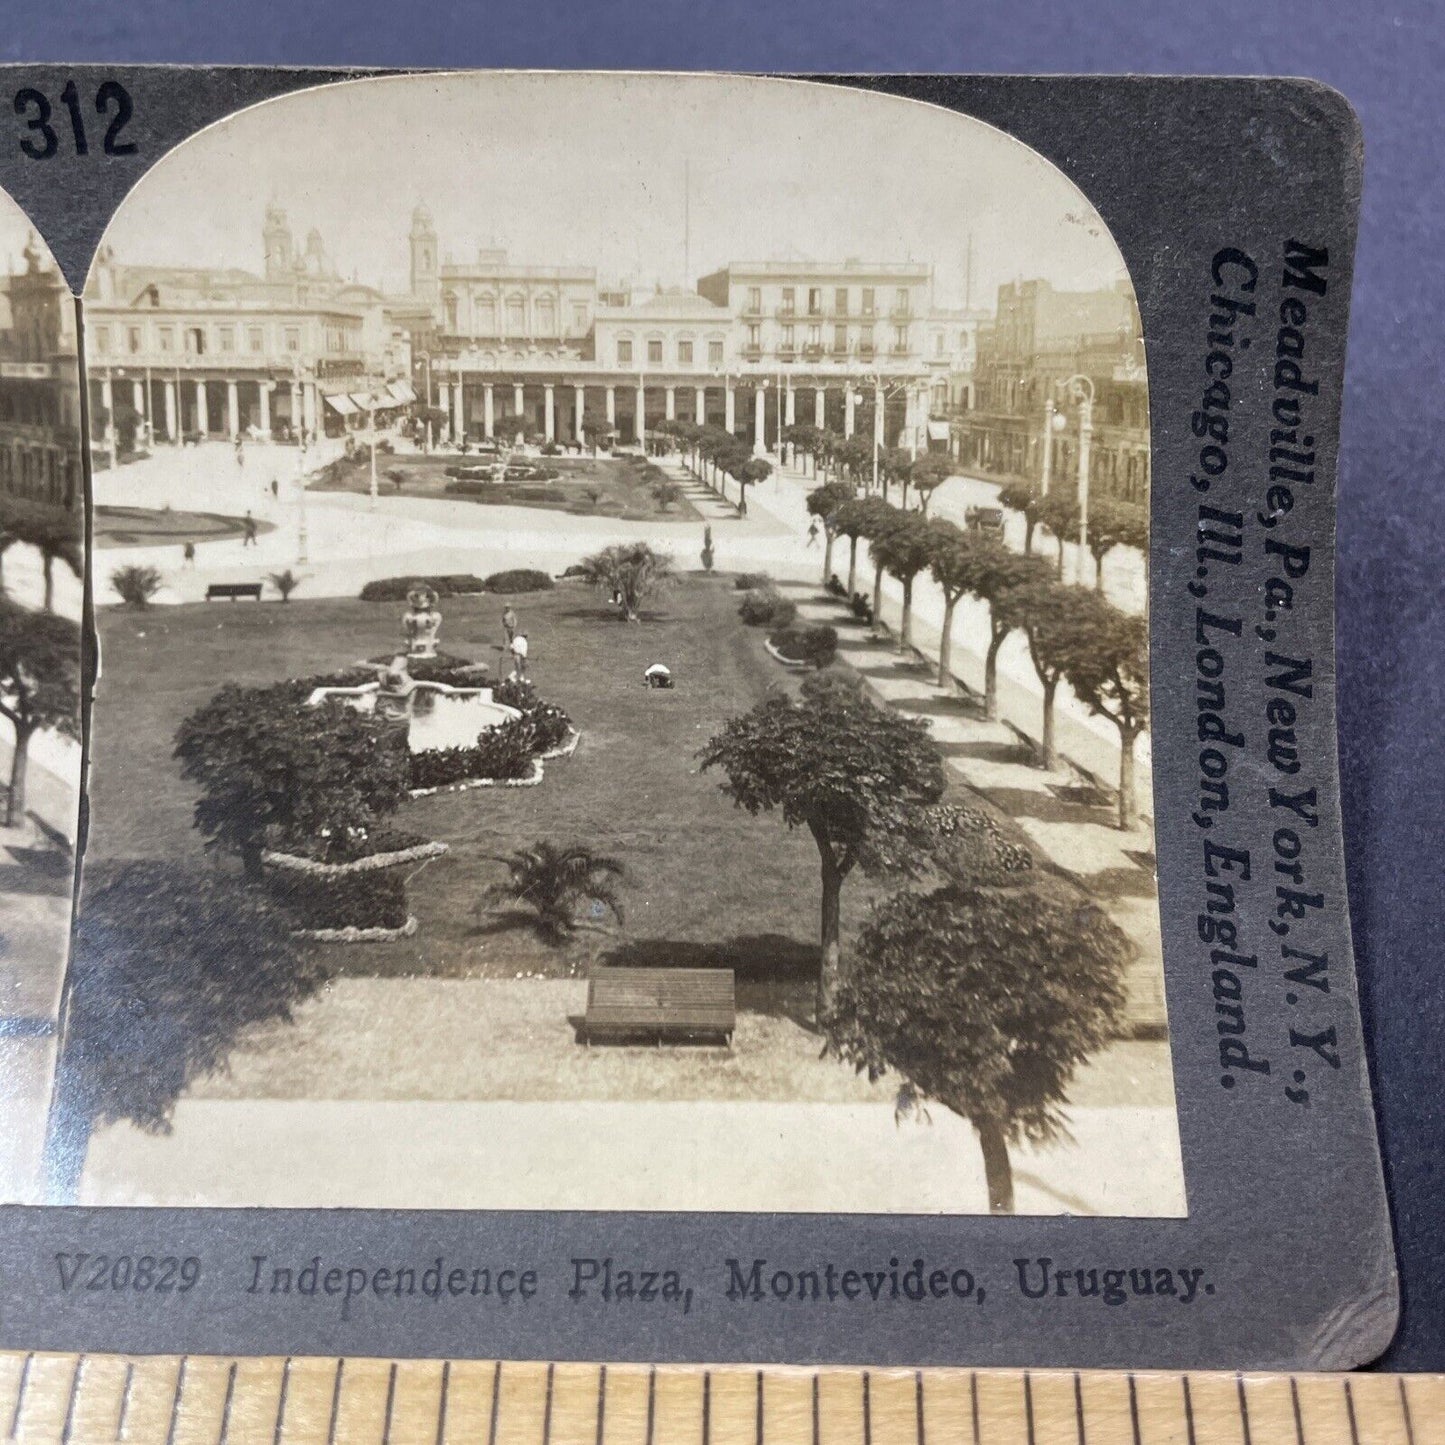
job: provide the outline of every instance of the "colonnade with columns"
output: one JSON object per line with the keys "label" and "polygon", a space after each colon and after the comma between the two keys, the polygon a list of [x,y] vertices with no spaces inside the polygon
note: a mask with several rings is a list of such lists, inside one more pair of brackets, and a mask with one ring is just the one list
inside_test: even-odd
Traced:
{"label": "colonnade with columns", "polygon": [[756,450],[772,450],[782,429],[802,421],[852,437],[866,424],[878,445],[893,445],[910,436],[925,445],[929,393],[925,379],[853,382],[815,379],[803,385],[772,377],[710,379],[615,376],[500,377],[463,371],[437,383],[432,402],[446,412],[453,437],[496,438],[505,423],[526,435],[540,435],[550,442],[567,443],[582,441],[587,421],[603,424],[629,441],[641,442],[657,421],[679,419],[720,426],[731,433],[751,436]]}
{"label": "colonnade with columns", "polygon": [[179,442],[188,433],[230,438],[254,428],[265,436],[283,425],[315,432],[322,427],[324,400],[314,379],[300,379],[200,377],[152,371],[145,375],[114,373],[91,378],[92,402],[112,417],[117,404],[130,406],[155,441]]}

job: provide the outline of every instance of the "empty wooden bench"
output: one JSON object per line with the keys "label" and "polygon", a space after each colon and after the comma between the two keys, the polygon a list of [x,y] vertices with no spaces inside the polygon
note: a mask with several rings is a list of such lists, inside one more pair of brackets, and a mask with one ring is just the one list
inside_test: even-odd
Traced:
{"label": "empty wooden bench", "polygon": [[262,596],[263,584],[259,582],[248,582],[244,583],[214,583],[207,585],[206,600],[229,599],[233,601],[245,597],[260,601]]}
{"label": "empty wooden bench", "polygon": [[578,1042],[640,1040],[682,1042],[723,1042],[730,1045],[735,1025],[735,980],[731,969],[685,969],[614,967],[600,969],[590,977],[585,1015],[571,1018]]}

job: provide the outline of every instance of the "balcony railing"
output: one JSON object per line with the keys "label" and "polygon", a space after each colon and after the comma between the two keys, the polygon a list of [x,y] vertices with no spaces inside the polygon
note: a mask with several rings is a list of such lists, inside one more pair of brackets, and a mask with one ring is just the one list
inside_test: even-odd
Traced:
{"label": "balcony railing", "polygon": [[907,321],[912,319],[913,315],[910,305],[905,304],[903,305],[896,305],[890,309],[890,317],[896,321]]}
{"label": "balcony railing", "polygon": [[823,356],[824,350],[823,346],[819,343],[811,343],[804,347],[804,358],[810,360],[818,360]]}
{"label": "balcony railing", "polygon": [[890,354],[894,356],[905,356],[910,354],[911,350],[910,346],[905,343],[894,343],[890,349]]}
{"label": "balcony railing", "polygon": [[745,343],[742,348],[741,353],[744,359],[750,361],[759,361],[764,353],[761,344],[757,343]]}

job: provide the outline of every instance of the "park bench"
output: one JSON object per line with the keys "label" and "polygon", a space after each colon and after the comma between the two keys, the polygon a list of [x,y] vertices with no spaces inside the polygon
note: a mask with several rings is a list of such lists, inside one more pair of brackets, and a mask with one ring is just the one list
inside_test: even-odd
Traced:
{"label": "park bench", "polygon": [[214,583],[207,585],[206,600],[228,599],[234,601],[246,597],[261,601],[263,584],[259,582],[247,582],[243,583]]}
{"label": "park bench", "polygon": [[734,975],[731,969],[716,969],[608,967],[594,972],[589,981],[586,1014],[570,1018],[579,1043],[644,1039],[657,1042],[731,1042],[736,1012]]}

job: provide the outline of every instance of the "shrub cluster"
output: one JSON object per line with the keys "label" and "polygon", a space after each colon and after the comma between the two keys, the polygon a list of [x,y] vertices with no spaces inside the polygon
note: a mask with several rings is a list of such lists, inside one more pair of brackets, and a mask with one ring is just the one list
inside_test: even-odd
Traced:
{"label": "shrub cluster", "polygon": [[764,590],[772,588],[772,578],[766,573],[743,572],[735,575],[733,582],[735,590],[742,591]]}
{"label": "shrub cluster", "polygon": [[744,623],[751,626],[766,626],[776,630],[790,628],[797,616],[796,604],[784,597],[774,587],[768,586],[755,589],[746,593],[739,608],[739,616]]}
{"label": "shrub cluster", "polygon": [[482,593],[485,589],[484,579],[468,574],[445,574],[428,576],[410,576],[379,579],[366,583],[359,594],[362,601],[405,601],[409,590],[421,583],[427,584],[441,597]]}
{"label": "shrub cluster", "polygon": [[[440,652],[431,657],[408,657],[406,670],[415,681],[437,683],[459,688],[484,686],[489,667],[485,662],[474,662],[456,655]],[[370,660],[379,664],[389,664],[396,654],[390,653]],[[362,681],[375,680],[373,673]],[[357,685],[328,683],[319,685]]]}
{"label": "shrub cluster", "polygon": [[414,788],[434,788],[472,780],[510,781],[529,777],[532,773],[534,753],[542,750],[537,744],[537,730],[526,714],[483,732],[473,746],[430,750],[413,755],[411,781]]}
{"label": "shrub cluster", "polygon": [[819,669],[829,666],[836,659],[838,635],[833,627],[824,624],[804,627],[791,626],[778,630],[770,635],[769,640],[774,649],[789,661],[806,662]]}
{"label": "shrub cluster", "polygon": [[523,593],[553,589],[554,583],[550,575],[540,570],[523,568],[506,570],[487,576],[484,584],[486,591],[493,593]]}
{"label": "shrub cluster", "polygon": [[500,682],[493,690],[493,701],[517,709],[530,719],[536,733],[536,752],[541,753],[551,752],[562,745],[572,727],[571,719],[564,709],[541,699],[534,684],[529,679],[510,677]]}

